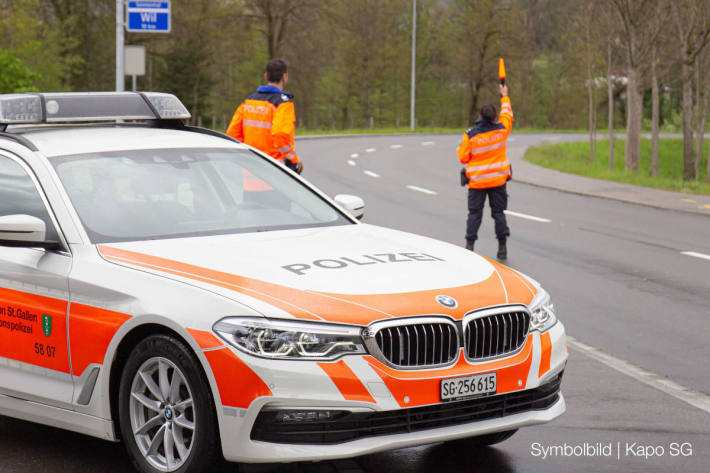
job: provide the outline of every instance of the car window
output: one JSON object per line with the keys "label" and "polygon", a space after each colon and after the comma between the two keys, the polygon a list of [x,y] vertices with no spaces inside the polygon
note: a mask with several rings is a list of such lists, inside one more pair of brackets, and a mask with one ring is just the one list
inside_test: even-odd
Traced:
{"label": "car window", "polygon": [[247,150],[215,149],[159,149],[86,154],[56,157],[51,160],[90,238],[96,243],[284,229],[314,226],[347,224],[351,223],[327,202],[276,165]]}
{"label": "car window", "polygon": [[0,216],[22,214],[34,216],[44,221],[46,228],[46,241],[58,241],[57,232],[41,195],[28,173],[18,162],[5,156],[0,156]]}

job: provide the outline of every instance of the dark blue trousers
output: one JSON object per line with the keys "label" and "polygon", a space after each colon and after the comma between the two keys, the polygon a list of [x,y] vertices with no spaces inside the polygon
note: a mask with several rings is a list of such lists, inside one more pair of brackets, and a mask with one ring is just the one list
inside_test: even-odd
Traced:
{"label": "dark blue trousers", "polygon": [[476,241],[478,234],[478,230],[482,220],[484,205],[487,195],[489,200],[489,204],[491,208],[491,215],[495,222],[495,232],[497,238],[504,238],[509,236],[510,232],[506,221],[506,217],[503,211],[507,209],[508,194],[506,188],[507,183],[498,187],[483,189],[468,189],[468,208],[469,212],[467,220],[466,240],[471,241]]}

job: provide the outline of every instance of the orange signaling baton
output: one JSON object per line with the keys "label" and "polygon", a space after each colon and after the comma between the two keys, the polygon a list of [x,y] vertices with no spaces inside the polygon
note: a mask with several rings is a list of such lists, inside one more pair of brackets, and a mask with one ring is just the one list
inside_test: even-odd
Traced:
{"label": "orange signaling baton", "polygon": [[498,74],[501,82],[501,85],[505,86],[505,81],[506,77],[505,66],[503,58],[499,58],[499,70]]}

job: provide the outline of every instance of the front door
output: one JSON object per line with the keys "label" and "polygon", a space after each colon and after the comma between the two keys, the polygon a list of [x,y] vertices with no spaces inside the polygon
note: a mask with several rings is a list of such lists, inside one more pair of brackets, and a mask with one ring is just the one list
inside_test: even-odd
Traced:
{"label": "front door", "polygon": [[[38,248],[20,248],[0,246],[0,394],[61,407],[70,407],[73,391],[67,340],[68,276],[71,265],[71,256],[64,252],[49,251]],[[46,204],[31,172],[19,159],[0,153],[0,216],[22,214],[32,215],[45,221],[47,239],[58,239],[56,227],[53,222]]]}

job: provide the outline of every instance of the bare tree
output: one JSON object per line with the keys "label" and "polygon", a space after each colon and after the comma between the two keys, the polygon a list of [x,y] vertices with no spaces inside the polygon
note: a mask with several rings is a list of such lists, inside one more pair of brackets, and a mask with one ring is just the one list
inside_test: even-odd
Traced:
{"label": "bare tree", "polygon": [[607,84],[608,106],[608,122],[609,144],[609,167],[612,171],[614,168],[614,86],[612,74],[613,67],[612,56],[612,41],[610,37],[607,42]]}
{"label": "bare tree", "polygon": [[586,14],[588,15],[584,24],[584,31],[586,48],[585,61],[587,76],[586,80],[588,96],[588,117],[590,150],[589,155],[589,162],[594,163],[596,155],[596,89],[597,87],[595,77],[595,55],[593,49],[592,19],[595,15],[595,3],[590,1],[586,5]]}
{"label": "bare tree", "polygon": [[622,31],[621,38],[626,51],[628,85],[627,86],[627,133],[625,165],[626,170],[638,171],[640,160],[640,139],[642,116],[642,96],[641,92],[643,69],[646,64],[651,48],[655,42],[660,29],[660,22],[652,21],[657,11],[656,7],[658,0],[609,0],[616,10],[621,21]]}
{"label": "bare tree", "polygon": [[698,58],[695,65],[696,79],[696,151],[694,165],[696,178],[700,177],[700,167],[704,137],[710,99],[710,74],[706,71],[710,64],[710,54],[707,47]]}
{"label": "bare tree", "polygon": [[693,105],[693,67],[698,57],[710,39],[710,6],[706,0],[673,0],[670,5],[673,19],[678,37],[678,49],[681,66],[682,96],[682,112],[684,151],[683,157],[684,161],[683,174],[683,180],[691,180],[697,178],[693,149],[693,131],[692,127]]}
{"label": "bare tree", "polygon": [[453,21],[458,33],[457,46],[460,50],[462,69],[468,92],[468,126],[473,125],[478,115],[480,101],[485,89],[494,85],[497,81],[496,71],[497,58],[503,55],[503,51],[507,49],[509,53],[508,58],[516,48],[504,48],[504,42],[514,40],[516,36],[514,32],[522,25],[523,18],[514,7],[512,2],[500,2],[496,0],[458,0],[452,5]]}
{"label": "bare tree", "polygon": [[281,53],[281,49],[289,27],[294,15],[298,10],[311,5],[311,2],[304,0],[248,0],[247,4],[252,13],[251,16],[259,22],[259,29],[263,34],[267,44],[268,54],[269,58],[278,57]]}
{"label": "bare tree", "polygon": [[651,161],[650,176],[658,176],[658,151],[659,129],[659,91],[657,69],[657,49],[655,45],[652,47],[651,62],[652,101],[652,146]]}

